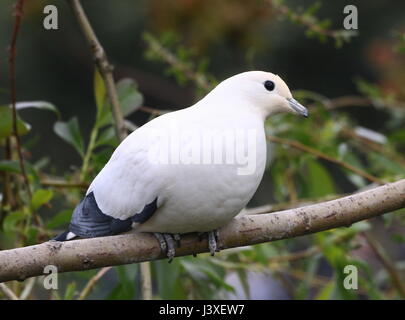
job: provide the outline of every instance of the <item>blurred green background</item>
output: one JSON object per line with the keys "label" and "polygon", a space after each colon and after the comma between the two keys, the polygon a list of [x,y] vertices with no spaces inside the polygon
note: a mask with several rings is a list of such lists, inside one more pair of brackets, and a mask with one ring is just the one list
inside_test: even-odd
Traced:
{"label": "blurred green background", "polygon": [[[143,34],[147,31],[179,60],[198,72],[211,83],[248,70],[266,70],[280,75],[303,103],[311,106],[314,115],[306,124],[286,115],[268,121],[268,133],[304,144],[361,169],[384,181],[393,181],[404,177],[405,127],[405,2],[380,0],[370,1],[323,1],[317,10],[315,1],[307,1],[141,0],[102,1],[84,0],[82,4],[114,68],[115,79],[132,78],[137,85],[133,90],[143,95],[143,106],[164,110],[176,110],[193,104],[205,91],[176,67],[170,67],[158,53],[154,52]],[[154,292],[156,298],[247,298],[268,299],[277,298],[300,299],[405,298],[404,285],[394,280],[377,256],[378,248],[384,251],[402,279],[405,272],[404,217],[399,214],[392,214],[342,230],[322,233],[299,240],[288,240],[225,252],[213,260],[203,254],[200,259],[182,258],[169,265],[166,261],[153,262]],[[76,116],[83,144],[87,146],[97,110],[94,85],[94,66],[90,50],[79,28],[67,1],[48,1],[34,0],[26,2],[22,27],[18,38],[16,68],[18,101],[46,101],[52,103],[60,113],[31,109],[19,110],[19,116],[32,126],[30,132],[22,136],[25,158],[37,171],[39,179],[32,178],[34,190],[52,190],[37,209],[46,226],[27,231],[24,221],[30,213],[22,200],[11,206],[3,206],[3,222],[8,224],[0,233],[0,249],[15,247],[43,241],[64,227],[71,211],[85,190],[44,187],[39,181],[44,177],[62,177],[69,181],[78,181],[83,160],[79,152],[54,131],[55,121],[64,122]],[[300,204],[300,199],[316,199],[353,192],[367,186],[370,181],[336,164],[279,144],[268,144],[277,154],[270,161],[264,180],[250,206],[255,207],[268,204]],[[136,265],[115,268],[100,281],[89,298],[139,298],[139,274]],[[0,105],[10,104],[7,61],[13,23],[12,8],[14,1],[2,0],[0,4]],[[61,289],[56,292],[47,292],[38,281],[28,298],[76,298],[86,282],[96,271],[88,271],[61,276]],[[324,32],[311,32],[317,24],[324,30],[342,30],[343,7],[348,4],[356,5],[359,13],[359,28],[356,35],[340,44]],[[88,183],[106,161],[117,142],[111,141],[90,153],[89,171],[80,176]],[[341,288],[341,266],[349,263],[358,265],[363,275],[360,291],[348,292]],[[58,7],[59,30],[45,30],[42,23],[44,18],[43,9],[48,3]],[[126,118],[138,127],[151,118],[147,112],[133,109]],[[316,251],[303,259],[278,261],[276,257],[307,249]],[[282,10],[283,5],[311,23],[293,22]],[[348,98],[346,103],[327,110],[328,103],[342,97]],[[11,287],[18,293],[23,291],[24,284],[11,283]],[[12,190],[19,193],[23,188],[16,183]],[[374,130],[361,134],[360,127]],[[371,236],[378,244],[377,249],[372,245]],[[331,22],[328,26],[321,23],[325,18]],[[28,212],[20,217],[14,212]],[[60,220],[51,220],[58,215]]]}

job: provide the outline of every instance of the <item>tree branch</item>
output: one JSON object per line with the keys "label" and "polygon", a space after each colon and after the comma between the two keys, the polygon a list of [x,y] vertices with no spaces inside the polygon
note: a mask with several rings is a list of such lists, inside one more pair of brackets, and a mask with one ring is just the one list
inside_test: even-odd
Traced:
{"label": "tree branch", "polygon": [[87,297],[91,292],[93,288],[96,284],[111,268],[112,267],[104,267],[94,276],[90,279],[80,294],[78,298],[78,300],[83,300],[87,298]]}
{"label": "tree branch", "polygon": [[[353,223],[405,207],[405,179],[396,182],[338,199],[304,207],[267,214],[245,216],[235,219],[219,230],[220,241],[219,245],[223,249],[250,245],[300,236],[338,227],[349,226]],[[48,265],[56,265],[59,272],[65,272],[85,270],[108,266],[134,263],[165,258],[165,253],[161,252],[158,242],[152,234],[142,233],[131,233],[122,235],[62,242],[50,241],[37,245],[22,248],[0,251],[0,281],[21,280],[34,276],[42,275],[44,267]],[[181,247],[176,249],[176,256],[182,256],[197,253],[208,252],[207,240],[199,241],[196,234],[189,234],[182,237]]]}
{"label": "tree branch", "polygon": [[348,163],[335,158],[326,154],[325,154],[318,150],[305,145],[293,140],[286,139],[266,134],[267,139],[273,142],[278,143],[292,147],[305,152],[310,153],[319,158],[336,164],[355,173],[372,182],[379,184],[384,184],[383,180],[368,173],[360,169],[355,167]]}
{"label": "tree branch", "polygon": [[113,67],[108,60],[105,51],[99,41],[83,9],[79,0],[70,0],[71,6],[75,14],[79,24],[92,50],[95,62],[99,71],[103,78],[107,92],[111,105],[112,112],[114,119],[115,129],[117,137],[121,141],[125,138],[127,134],[122,113],[119,104],[118,96],[113,77]]}
{"label": "tree branch", "polygon": [[387,271],[391,279],[393,286],[396,288],[402,299],[405,299],[405,285],[400,276],[394,264],[381,245],[369,232],[363,232],[363,235],[368,243],[370,247],[374,252],[376,256],[380,261],[383,266]]}
{"label": "tree branch", "polygon": [[12,290],[5,285],[6,284],[0,283],[0,289],[4,294],[7,297],[11,300],[19,300],[19,299]]}
{"label": "tree branch", "polygon": [[20,139],[18,132],[17,126],[16,93],[16,84],[15,69],[16,51],[17,37],[20,29],[22,16],[23,16],[23,11],[25,0],[20,0],[16,2],[14,14],[15,18],[11,40],[8,62],[9,70],[9,80],[11,96],[12,116],[12,123],[13,135],[15,136],[16,146],[21,173],[26,187],[29,198],[32,196],[28,177],[26,172]]}

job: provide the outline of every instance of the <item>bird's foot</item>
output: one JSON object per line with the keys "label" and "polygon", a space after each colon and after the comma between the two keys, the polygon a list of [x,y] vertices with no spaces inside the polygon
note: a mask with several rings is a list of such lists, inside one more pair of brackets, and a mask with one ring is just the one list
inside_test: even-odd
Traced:
{"label": "bird's foot", "polygon": [[219,241],[219,235],[218,230],[214,230],[204,233],[203,232],[199,233],[198,232],[198,237],[199,241],[201,241],[205,233],[206,234],[208,235],[208,245],[211,256],[215,256],[215,252],[219,252],[220,250],[218,245]]}
{"label": "bird's foot", "polygon": [[162,251],[166,253],[169,260],[168,259],[169,264],[173,259],[175,255],[175,251],[176,247],[180,247],[180,235],[178,234],[158,233],[154,233],[154,235],[157,239],[159,242]]}
{"label": "bird's foot", "polygon": [[220,250],[218,245],[219,239],[219,235],[218,230],[215,230],[208,232],[208,245],[210,252],[211,256],[215,256],[215,252],[219,252]]}

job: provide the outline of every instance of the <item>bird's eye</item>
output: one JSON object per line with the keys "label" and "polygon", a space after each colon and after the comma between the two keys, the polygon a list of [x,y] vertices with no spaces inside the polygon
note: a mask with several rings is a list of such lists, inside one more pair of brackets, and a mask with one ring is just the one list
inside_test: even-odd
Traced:
{"label": "bird's eye", "polygon": [[269,91],[270,91],[274,90],[275,86],[274,82],[269,80],[268,80],[264,82],[264,87]]}

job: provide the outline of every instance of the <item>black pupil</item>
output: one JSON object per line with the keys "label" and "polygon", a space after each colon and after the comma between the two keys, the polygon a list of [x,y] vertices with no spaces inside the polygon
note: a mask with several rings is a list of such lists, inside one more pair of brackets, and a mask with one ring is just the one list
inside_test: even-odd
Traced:
{"label": "black pupil", "polygon": [[269,80],[268,80],[266,81],[265,81],[264,85],[267,90],[270,91],[274,90],[275,86],[274,82]]}

